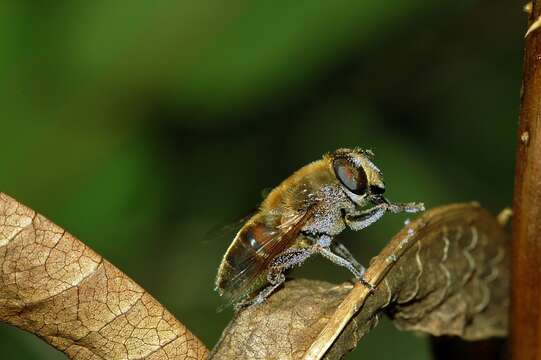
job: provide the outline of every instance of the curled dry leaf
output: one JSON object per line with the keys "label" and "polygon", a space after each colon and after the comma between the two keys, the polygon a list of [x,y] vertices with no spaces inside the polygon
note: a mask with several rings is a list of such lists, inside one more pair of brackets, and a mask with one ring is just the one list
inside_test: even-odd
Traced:
{"label": "curled dry leaf", "polygon": [[208,352],[203,344],[157,301],[127,276],[92,250],[64,230],[37,213],[4,194],[0,193],[0,321],[16,326],[35,334],[73,359],[204,359]]}
{"label": "curled dry leaf", "polygon": [[263,304],[250,307],[238,313],[228,326],[211,354],[212,359],[317,359],[321,358],[338,359],[356,346],[358,342],[377,322],[381,313],[388,314],[399,329],[421,331],[434,335],[456,335],[468,340],[477,340],[507,335],[509,296],[509,246],[508,235],[494,217],[475,203],[450,205],[429,210],[401,230],[371,263],[364,278],[376,287],[371,294],[365,286],[347,284],[337,285],[316,281],[298,280],[289,282]]}

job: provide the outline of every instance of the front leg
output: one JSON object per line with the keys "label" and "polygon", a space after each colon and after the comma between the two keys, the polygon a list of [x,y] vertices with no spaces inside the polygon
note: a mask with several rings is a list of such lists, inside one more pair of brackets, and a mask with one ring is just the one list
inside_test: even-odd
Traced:
{"label": "front leg", "polygon": [[382,197],[379,201],[385,201],[366,210],[351,214],[347,214],[344,216],[344,220],[347,226],[353,230],[357,231],[365,228],[377,221],[388,211],[395,214],[402,212],[414,213],[424,210],[424,203],[391,203]]}
{"label": "front leg", "polygon": [[368,209],[355,214],[347,214],[344,216],[344,220],[347,226],[352,230],[357,231],[365,228],[369,226],[380,219],[384,215],[388,208],[388,204],[380,204]]}
{"label": "front leg", "polygon": [[392,213],[396,214],[397,213],[403,212],[410,213],[416,213],[422,211],[426,210],[425,209],[424,203],[417,203],[413,202],[405,203],[391,203],[387,200],[385,200],[387,203],[387,210]]}

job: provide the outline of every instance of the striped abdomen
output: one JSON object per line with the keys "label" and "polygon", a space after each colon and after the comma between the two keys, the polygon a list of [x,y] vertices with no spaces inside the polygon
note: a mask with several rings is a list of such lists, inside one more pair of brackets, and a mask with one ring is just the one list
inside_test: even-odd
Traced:
{"label": "striped abdomen", "polygon": [[216,284],[219,291],[235,298],[251,293],[261,287],[265,282],[266,273],[265,271],[271,259],[278,254],[273,253],[274,245],[280,241],[280,233],[275,229],[268,228],[264,223],[250,221],[239,232],[226,253],[219,270]]}

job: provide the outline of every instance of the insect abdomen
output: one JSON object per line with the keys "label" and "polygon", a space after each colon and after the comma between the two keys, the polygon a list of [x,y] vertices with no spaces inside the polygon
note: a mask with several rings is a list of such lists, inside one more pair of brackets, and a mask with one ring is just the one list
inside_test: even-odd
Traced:
{"label": "insect abdomen", "polygon": [[261,223],[251,223],[241,229],[227,252],[223,262],[220,275],[217,280],[217,287],[224,292],[235,292],[235,290],[241,290],[247,286],[246,281],[251,280],[257,277],[257,273],[262,273],[265,268],[270,255],[265,246],[273,237],[276,230],[271,229]]}

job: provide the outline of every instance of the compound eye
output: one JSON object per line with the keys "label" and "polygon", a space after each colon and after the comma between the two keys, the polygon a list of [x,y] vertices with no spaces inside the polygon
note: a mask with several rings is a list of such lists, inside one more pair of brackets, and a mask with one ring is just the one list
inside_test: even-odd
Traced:
{"label": "compound eye", "polygon": [[354,167],[347,159],[343,158],[338,158],[333,161],[333,168],[336,176],[343,185],[349,190],[355,194],[360,195],[365,194],[367,187],[367,178],[365,173],[363,169]]}

